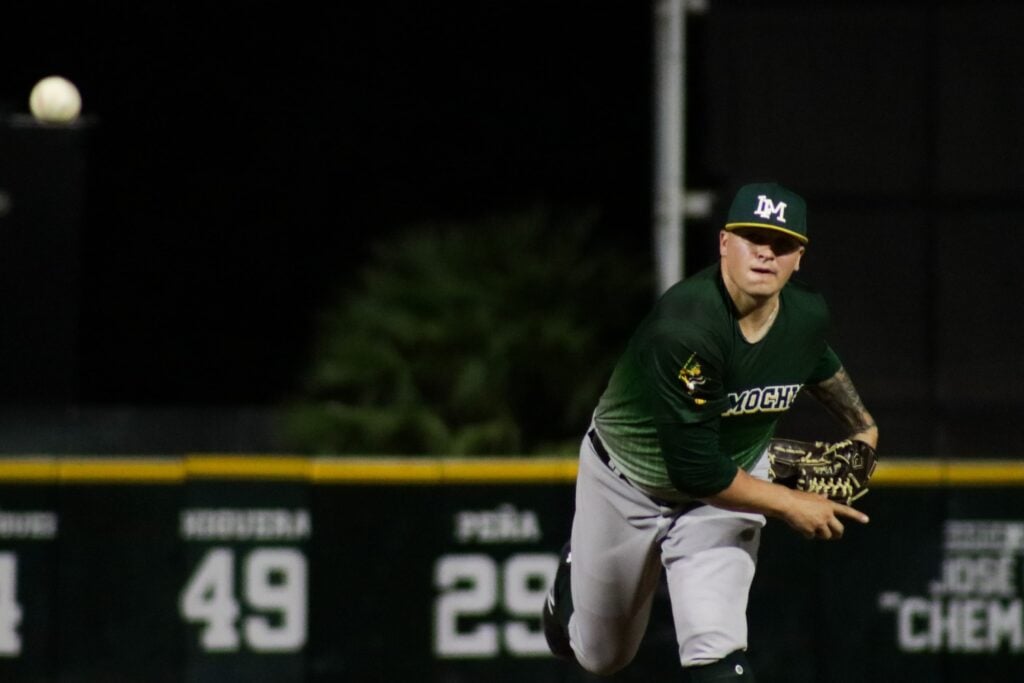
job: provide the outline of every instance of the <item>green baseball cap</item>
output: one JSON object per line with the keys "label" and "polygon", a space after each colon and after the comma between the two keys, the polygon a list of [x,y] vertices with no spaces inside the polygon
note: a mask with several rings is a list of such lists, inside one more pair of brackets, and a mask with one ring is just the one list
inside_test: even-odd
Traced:
{"label": "green baseball cap", "polygon": [[730,231],[742,227],[750,227],[774,230],[790,235],[806,245],[808,241],[806,219],[806,204],[803,198],[792,191],[775,183],[756,183],[745,185],[739,189],[730,207],[725,228]]}

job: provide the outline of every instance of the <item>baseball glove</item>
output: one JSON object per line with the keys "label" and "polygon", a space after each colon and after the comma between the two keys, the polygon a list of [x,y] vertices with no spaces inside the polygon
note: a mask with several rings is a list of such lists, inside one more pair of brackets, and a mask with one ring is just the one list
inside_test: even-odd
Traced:
{"label": "baseball glove", "polygon": [[868,493],[867,485],[875,469],[878,460],[876,450],[867,443],[857,440],[847,440],[836,442],[811,442],[789,439],[773,439],[768,448],[769,466],[769,476],[771,481],[799,490],[826,495],[829,499],[848,504]]}

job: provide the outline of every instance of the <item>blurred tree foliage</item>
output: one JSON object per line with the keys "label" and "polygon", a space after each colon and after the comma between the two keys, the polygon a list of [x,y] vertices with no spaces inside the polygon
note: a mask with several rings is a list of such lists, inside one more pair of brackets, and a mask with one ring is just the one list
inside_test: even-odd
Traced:
{"label": "blurred tree foliage", "polygon": [[286,412],[286,433],[290,446],[301,452],[340,454],[466,455],[574,453],[614,362],[633,326],[648,309],[651,293],[647,264],[595,238],[596,212],[575,212],[566,217],[544,208],[484,219],[476,223],[419,225],[377,245],[356,286],[327,314],[310,373],[299,396]]}

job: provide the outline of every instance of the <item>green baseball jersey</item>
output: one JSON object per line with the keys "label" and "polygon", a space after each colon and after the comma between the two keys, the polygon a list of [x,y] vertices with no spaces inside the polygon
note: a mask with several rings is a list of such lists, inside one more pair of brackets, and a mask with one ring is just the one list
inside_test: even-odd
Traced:
{"label": "green baseball jersey", "polygon": [[595,428],[618,466],[631,480],[654,494],[675,499],[713,495],[730,485],[738,467],[749,470],[756,464],[783,413],[792,405],[802,386],[826,380],[838,371],[841,363],[824,338],[830,317],[823,297],[805,285],[792,279],[780,292],[780,306],[773,325],[763,339],[751,344],[741,334],[737,312],[716,264],[669,288],[637,329],[615,369],[594,413]]}

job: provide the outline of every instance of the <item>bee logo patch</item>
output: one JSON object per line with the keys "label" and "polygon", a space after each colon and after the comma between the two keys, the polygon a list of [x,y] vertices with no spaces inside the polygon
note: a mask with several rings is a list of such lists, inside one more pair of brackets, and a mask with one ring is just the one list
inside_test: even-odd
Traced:
{"label": "bee logo patch", "polygon": [[699,362],[696,358],[696,353],[692,353],[678,373],[678,379],[682,381],[686,389],[687,394],[693,399],[695,404],[699,406],[703,405],[707,402],[705,399],[697,397],[697,393],[702,389],[708,379],[703,374],[703,372]]}

